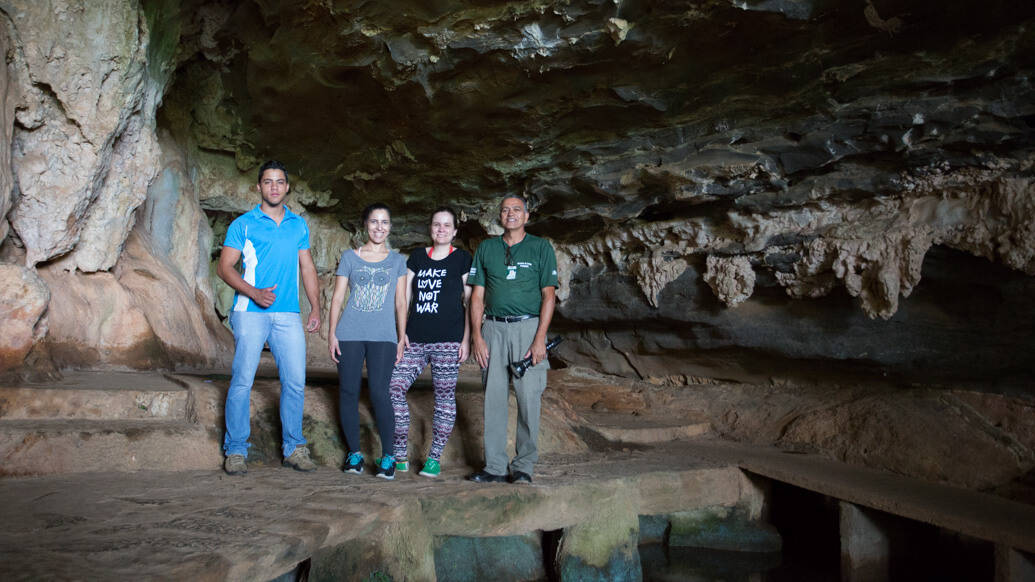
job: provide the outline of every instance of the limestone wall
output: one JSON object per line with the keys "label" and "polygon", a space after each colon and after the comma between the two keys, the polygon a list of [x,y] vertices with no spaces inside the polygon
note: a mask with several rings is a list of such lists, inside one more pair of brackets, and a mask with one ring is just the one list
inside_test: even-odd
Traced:
{"label": "limestone wall", "polygon": [[[35,292],[5,295],[4,335],[20,342],[14,350],[23,357],[4,359],[3,371],[22,368],[24,358],[32,349],[41,355],[26,367],[119,366],[142,368],[224,364],[229,354],[228,334],[222,329],[212,307],[212,290],[207,276],[211,237],[191,183],[180,179],[186,171],[181,152],[170,139],[162,146],[156,133],[156,114],[175,62],[173,51],[158,46],[149,12],[139,3],[118,1],[80,3],[60,0],[44,2],[19,2],[0,6],[0,39],[9,58],[0,78],[4,99],[0,156],[11,161],[0,172],[0,209],[4,214],[3,261],[10,281],[35,281]],[[34,333],[8,333],[29,328]]]}
{"label": "limestone wall", "polygon": [[[407,1],[389,13],[364,5],[346,13],[334,6],[161,0],[78,2],[0,2],[0,44],[8,57],[0,73],[0,256],[11,292],[5,301],[6,371],[74,366],[220,366],[228,361],[229,337],[222,323],[231,294],[211,270],[228,222],[255,204],[254,171],[264,158],[283,159],[293,173],[291,207],[310,221],[325,310],[339,253],[355,242],[357,213],[369,202],[382,199],[394,208],[393,245],[406,251],[425,242],[427,211],[448,201],[462,214],[459,244],[471,248],[499,231],[494,212],[500,194],[523,192],[536,207],[531,230],[555,242],[561,283],[555,329],[570,336],[559,357],[630,378],[820,378],[822,374],[860,374],[912,382],[958,378],[1014,385],[1033,371],[1027,348],[1035,313],[1027,300],[1035,271],[1035,201],[1032,66],[1035,9],[1022,5],[1005,15],[969,1],[947,11],[935,3],[826,6],[815,2],[651,7],[590,2],[475,6],[460,1],[434,9]],[[310,338],[310,363],[325,365],[325,329]]]}

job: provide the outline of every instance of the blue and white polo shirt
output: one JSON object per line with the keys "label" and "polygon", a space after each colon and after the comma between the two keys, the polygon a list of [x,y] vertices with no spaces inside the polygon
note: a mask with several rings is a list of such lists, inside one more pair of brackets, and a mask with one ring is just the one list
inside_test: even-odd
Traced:
{"label": "blue and white polo shirt", "polygon": [[299,251],[310,249],[309,230],[305,220],[285,207],[285,214],[279,226],[272,218],[262,212],[260,204],[253,209],[234,220],[228,229],[223,245],[241,251],[244,268],[243,279],[254,287],[262,289],[275,286],[276,301],[267,308],[262,308],[246,296],[236,292],[232,311],[265,312],[299,312]]}

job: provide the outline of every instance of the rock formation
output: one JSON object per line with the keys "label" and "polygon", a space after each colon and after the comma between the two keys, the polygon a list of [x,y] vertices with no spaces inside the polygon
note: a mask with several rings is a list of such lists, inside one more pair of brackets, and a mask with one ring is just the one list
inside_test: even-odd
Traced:
{"label": "rock formation", "polygon": [[49,289],[42,279],[32,270],[16,265],[5,264],[0,266],[0,287],[3,299],[0,305],[0,320],[4,321],[4,332],[0,337],[0,368],[9,369],[20,365],[35,343],[43,338],[47,332],[46,320],[44,313],[50,299]]}
{"label": "rock formation", "polygon": [[[692,387],[715,378],[766,383],[880,380],[896,386],[968,384],[987,391],[1031,395],[1035,277],[1035,6],[1029,3],[776,0],[673,2],[532,1],[495,3],[257,2],[250,0],[107,0],[95,2],[0,2],[0,44],[8,58],[0,69],[0,283],[3,289],[0,372],[23,375],[44,367],[222,367],[232,351],[224,319],[230,292],[211,269],[230,220],[255,205],[255,170],[264,159],[279,158],[292,170],[291,207],[308,218],[326,303],[340,252],[359,240],[355,223],[362,206],[380,199],[394,208],[392,245],[405,251],[425,243],[428,211],[445,202],[456,206],[462,219],[458,244],[470,248],[497,233],[496,204],[502,193],[522,192],[535,207],[531,231],[552,240],[557,250],[561,283],[555,329],[568,335],[558,360],[620,376]],[[826,418],[802,418],[784,436],[839,447]],[[310,364],[325,367],[324,336],[310,338]],[[855,418],[886,404],[859,403],[831,415]]]}

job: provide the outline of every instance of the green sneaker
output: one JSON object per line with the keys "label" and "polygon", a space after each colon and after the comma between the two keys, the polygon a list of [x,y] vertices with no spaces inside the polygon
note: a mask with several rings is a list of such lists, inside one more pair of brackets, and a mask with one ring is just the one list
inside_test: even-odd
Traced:
{"label": "green sneaker", "polygon": [[397,472],[404,472],[402,473],[408,472],[408,461],[405,457],[401,459],[397,459],[395,467]]}
{"label": "green sneaker", "polygon": [[428,459],[419,473],[419,475],[432,478],[438,477],[441,471],[440,462],[434,459]]}

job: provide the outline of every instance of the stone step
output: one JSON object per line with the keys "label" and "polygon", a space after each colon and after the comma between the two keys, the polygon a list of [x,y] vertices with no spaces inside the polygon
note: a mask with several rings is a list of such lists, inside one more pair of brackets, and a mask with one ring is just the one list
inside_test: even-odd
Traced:
{"label": "stone step", "polygon": [[191,416],[191,394],[184,384],[164,375],[152,374],[107,372],[73,372],[54,382],[0,386],[0,423],[25,420],[139,420],[143,421],[186,420]]}
{"label": "stone step", "polygon": [[702,419],[665,419],[632,415],[618,415],[610,413],[599,413],[585,412],[580,414],[585,423],[583,427],[592,431],[602,438],[615,443],[652,444],[687,439],[708,434],[712,431],[710,422]]}
{"label": "stone step", "polygon": [[0,421],[0,476],[21,476],[102,471],[114,471],[219,469],[222,460],[217,434],[198,425],[179,420],[159,419],[155,420],[11,419]]}

